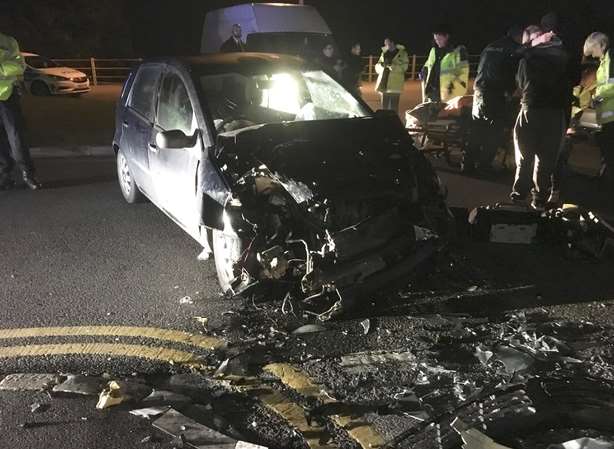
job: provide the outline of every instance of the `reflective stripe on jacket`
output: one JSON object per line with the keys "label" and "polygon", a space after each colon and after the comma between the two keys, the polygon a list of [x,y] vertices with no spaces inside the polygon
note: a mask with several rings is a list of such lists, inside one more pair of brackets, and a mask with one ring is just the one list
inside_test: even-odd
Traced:
{"label": "reflective stripe on jacket", "polygon": [[[467,60],[462,54],[467,52],[463,46],[458,46],[452,51],[448,53],[441,59],[440,72],[440,93],[441,101],[445,102],[455,97],[466,95],[468,90],[469,72],[469,64]],[[436,49],[432,47],[425,65],[428,71],[426,80],[424,81],[426,87],[429,83],[430,77],[433,71],[432,69],[436,61]]]}
{"label": "reflective stripe on jacket", "polygon": [[25,66],[16,40],[9,36],[0,33],[0,101],[5,101],[11,96],[15,84],[25,71]]}
{"label": "reflective stripe on jacket", "polygon": [[[391,65],[387,83],[385,93],[402,93],[405,81],[405,74],[409,65],[409,60],[407,52],[403,45],[396,45],[398,51],[393,59]],[[384,57],[387,49],[384,46],[380,57],[375,67],[378,77],[376,84],[376,91],[378,91],[383,78],[384,70]]]}
{"label": "reflective stripe on jacket", "polygon": [[610,48],[601,59],[600,65],[597,71],[596,77],[597,81],[597,87],[595,93],[595,100],[597,104],[597,119],[599,124],[604,124],[614,122],[614,60],[612,57],[612,51]]}

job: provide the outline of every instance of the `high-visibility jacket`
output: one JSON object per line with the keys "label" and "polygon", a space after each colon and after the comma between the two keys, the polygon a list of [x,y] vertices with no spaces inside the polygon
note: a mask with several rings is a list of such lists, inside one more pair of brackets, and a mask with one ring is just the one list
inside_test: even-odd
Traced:
{"label": "high-visibility jacket", "polygon": [[[455,97],[466,95],[468,90],[469,74],[469,64],[465,55],[467,50],[462,46],[458,46],[452,51],[448,53],[441,59],[440,68],[440,98],[443,103]],[[436,49],[432,47],[424,67],[429,71],[423,85],[428,86],[436,60]]]}
{"label": "high-visibility jacket", "polygon": [[25,65],[19,49],[18,43],[14,38],[0,33],[0,101],[5,101],[11,96],[14,86],[25,71]]}
{"label": "high-visibility jacket", "polygon": [[[408,68],[409,62],[407,51],[403,45],[397,45],[397,52],[390,65],[390,69],[386,86],[383,93],[400,93],[403,91],[405,80],[405,74]],[[376,90],[381,92],[380,86],[383,80],[385,69],[385,58],[386,48],[383,46],[381,55],[375,67],[378,77],[376,84]]]}
{"label": "high-visibility jacket", "polygon": [[595,100],[597,112],[597,117],[598,123],[602,125],[609,123],[614,122],[614,61],[611,48],[604,55],[601,59],[600,64],[596,75],[597,85],[595,93]]}

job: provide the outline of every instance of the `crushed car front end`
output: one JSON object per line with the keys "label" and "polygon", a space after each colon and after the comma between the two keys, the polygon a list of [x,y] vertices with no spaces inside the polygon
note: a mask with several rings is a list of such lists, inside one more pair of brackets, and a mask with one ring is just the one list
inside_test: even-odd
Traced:
{"label": "crushed car front end", "polygon": [[403,276],[431,255],[443,243],[438,234],[447,232],[450,216],[439,181],[429,164],[414,147],[396,116],[381,114],[377,116],[342,120],[260,125],[237,132],[219,134],[218,159],[233,188],[224,208],[224,230],[239,240],[240,254],[235,255],[232,267],[234,276],[231,292],[238,295],[258,286],[277,284],[283,286],[281,291],[314,304],[328,304],[333,299],[333,308],[322,312],[335,312],[346,300],[363,296]]}

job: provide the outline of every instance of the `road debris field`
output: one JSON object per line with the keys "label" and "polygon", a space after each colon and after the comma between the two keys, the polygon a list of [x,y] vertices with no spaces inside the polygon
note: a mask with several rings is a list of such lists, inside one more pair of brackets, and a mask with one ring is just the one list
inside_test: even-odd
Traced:
{"label": "road debris field", "polygon": [[[8,406],[16,395],[26,396],[32,407],[5,419],[3,425],[15,429],[10,438],[39,438],[56,426],[94,426],[99,422],[129,422],[143,447],[230,448],[518,448],[611,448],[614,437],[614,338],[612,261],[567,241],[544,240],[530,244],[507,244],[485,241],[468,222],[468,211],[456,211],[459,239],[424,263],[399,288],[384,290],[332,320],[322,320],[293,300],[285,301],[253,293],[224,300],[228,310],[221,316],[196,316],[201,332],[193,335],[157,334],[152,331],[115,329],[114,333],[132,337],[134,345],[149,338],[172,340],[174,351],[141,354],[155,363],[135,363],[131,372],[123,372],[111,363],[106,347],[100,347],[92,368],[69,374],[72,364],[46,357],[58,371],[48,375],[6,376],[0,384],[0,401]],[[4,373],[37,372],[37,366],[4,355]],[[53,337],[60,331],[21,331],[7,334],[7,338],[32,335]],[[62,410],[81,410],[71,419],[57,417]],[[110,331],[88,331],[92,339]],[[68,333],[75,336],[86,331],[76,328]]]}

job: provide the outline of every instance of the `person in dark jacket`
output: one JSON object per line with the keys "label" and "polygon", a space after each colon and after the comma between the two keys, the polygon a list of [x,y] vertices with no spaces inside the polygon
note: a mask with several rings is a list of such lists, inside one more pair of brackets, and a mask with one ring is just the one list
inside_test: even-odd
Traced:
{"label": "person in dark jacket", "polygon": [[515,54],[522,42],[523,31],[521,27],[513,27],[508,31],[507,35],[488,45],[483,51],[481,55],[474,86],[472,137],[468,152],[464,154],[461,169],[464,173],[474,171],[476,162],[481,170],[489,170],[498,148],[504,144],[504,130],[509,121],[511,105],[511,98],[516,88],[515,75],[517,70],[518,58]]}
{"label": "person in dark jacket", "polygon": [[322,48],[322,52],[317,59],[317,63],[321,66],[324,71],[334,79],[341,82],[343,77],[344,65],[342,60],[336,56],[335,48],[332,43],[328,43]]}
{"label": "person in dark jacket", "polygon": [[361,43],[355,43],[351,48],[351,50],[346,62],[344,73],[344,83],[347,89],[357,96],[361,96],[360,87],[365,64],[361,54]]}
{"label": "person in dark jacket", "polygon": [[240,52],[245,52],[245,45],[242,39],[242,27],[238,24],[234,24],[232,27],[232,33],[228,40],[223,43],[219,51],[225,53]]}
{"label": "person in dark jacket", "polygon": [[565,113],[568,102],[568,55],[558,37],[552,33],[544,33],[541,27],[533,25],[524,30],[523,45],[519,53],[523,57],[520,59],[516,80],[521,93],[521,107],[514,130],[517,169],[512,192],[510,196],[513,201],[518,202],[525,200],[529,192],[532,177],[532,196],[531,207],[539,211],[545,207],[547,197],[551,192],[551,177],[554,172],[565,129],[566,120]]}

